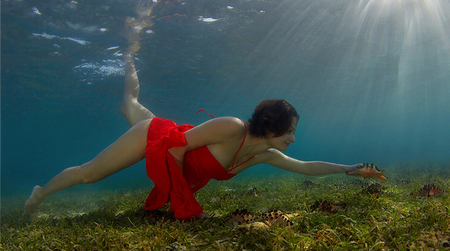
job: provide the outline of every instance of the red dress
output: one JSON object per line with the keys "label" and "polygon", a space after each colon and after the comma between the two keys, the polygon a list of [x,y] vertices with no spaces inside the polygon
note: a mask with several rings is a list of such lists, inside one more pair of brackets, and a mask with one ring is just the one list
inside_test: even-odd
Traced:
{"label": "red dress", "polygon": [[186,145],[184,132],[192,128],[192,125],[178,125],[172,121],[155,117],[150,124],[147,137],[146,158],[146,168],[148,176],[155,184],[145,203],[145,210],[154,210],[162,206],[167,202],[171,202],[170,210],[174,212],[177,218],[183,220],[192,218],[201,214],[203,209],[196,200],[193,194],[208,183],[209,179],[223,180],[227,180],[235,176],[235,174],[229,173],[225,169],[214,157],[206,146],[201,147],[185,153],[184,160],[183,174],[175,159],[167,150],[173,147],[181,147]]}

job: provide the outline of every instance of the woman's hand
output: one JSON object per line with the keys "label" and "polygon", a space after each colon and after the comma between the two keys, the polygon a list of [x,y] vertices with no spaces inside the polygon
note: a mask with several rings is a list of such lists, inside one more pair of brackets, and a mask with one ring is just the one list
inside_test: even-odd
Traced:
{"label": "woman's hand", "polygon": [[355,170],[359,168],[362,168],[363,166],[363,164],[359,163],[360,164],[352,165],[348,166],[348,168],[346,172],[346,174]]}

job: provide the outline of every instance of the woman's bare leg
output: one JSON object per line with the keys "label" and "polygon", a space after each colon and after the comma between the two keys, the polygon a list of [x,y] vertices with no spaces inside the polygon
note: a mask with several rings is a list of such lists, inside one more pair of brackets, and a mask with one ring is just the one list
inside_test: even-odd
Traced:
{"label": "woman's bare leg", "polygon": [[138,102],[139,91],[140,89],[138,76],[134,64],[133,55],[137,54],[140,48],[140,39],[141,41],[140,32],[153,26],[153,23],[151,19],[152,8],[161,1],[159,0],[154,0],[150,1],[146,0],[139,2],[136,8],[137,19],[129,17],[125,20],[125,37],[128,42],[128,46],[124,53],[125,60],[126,64],[124,96],[121,108],[121,111],[131,126],[143,120],[155,117],[155,115]]}
{"label": "woman's bare leg", "polygon": [[54,193],[81,184],[94,183],[130,166],[140,161],[145,157],[146,149],[146,136],[151,120],[149,119],[136,124],[116,141],[100,153],[91,161],[80,166],[71,167],[64,170],[53,178],[43,187],[35,186],[30,197],[25,203],[24,214],[27,215],[32,214],[45,198]]}
{"label": "woman's bare leg", "polygon": [[139,92],[140,90],[139,81],[132,56],[128,54],[125,57],[126,65],[125,80],[124,95],[122,104],[121,109],[122,114],[124,115],[130,125],[133,126],[140,121],[153,118],[155,115],[142,105],[138,101]]}

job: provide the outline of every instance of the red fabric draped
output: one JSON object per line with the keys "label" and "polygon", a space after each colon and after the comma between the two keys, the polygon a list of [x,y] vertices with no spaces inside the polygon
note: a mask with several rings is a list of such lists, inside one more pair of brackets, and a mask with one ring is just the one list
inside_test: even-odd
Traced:
{"label": "red fabric draped", "polygon": [[203,187],[208,183],[210,179],[223,180],[227,180],[235,176],[235,174],[229,173],[224,168],[214,157],[210,152],[207,146],[203,146],[192,151],[186,152],[184,160],[184,176],[188,183],[192,192],[196,192]]}
{"label": "red fabric draped", "polygon": [[235,176],[235,174],[228,173],[209,151],[206,145],[202,147],[185,153],[184,160],[184,175],[173,156],[168,151],[169,148],[176,147],[181,147],[187,144],[185,139],[184,132],[192,128],[192,125],[182,125],[178,126],[172,121],[155,117],[152,121],[149,127],[147,138],[146,157],[146,168],[148,176],[155,184],[145,203],[145,210],[154,210],[161,207],[167,202],[171,202],[170,210],[174,212],[177,218],[183,220],[192,218],[201,214],[204,211],[195,198],[193,193],[206,185],[211,178],[219,180],[226,180]]}
{"label": "red fabric draped", "polygon": [[182,174],[181,170],[174,158],[167,150],[172,147],[181,147],[186,145],[184,132],[192,128],[192,125],[185,125],[177,126],[174,122],[156,117],[152,120],[147,137],[146,158],[146,165],[147,175],[155,184],[145,203],[145,210],[155,210],[171,200],[171,209],[179,219],[188,219],[200,215],[203,211],[202,207],[199,205]]}

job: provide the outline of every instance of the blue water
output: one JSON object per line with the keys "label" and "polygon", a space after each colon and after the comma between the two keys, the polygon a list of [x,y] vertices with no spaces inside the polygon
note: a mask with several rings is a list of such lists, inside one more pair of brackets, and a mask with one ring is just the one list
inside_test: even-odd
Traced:
{"label": "blue water", "polygon": [[[381,169],[420,166],[427,169],[448,166],[450,162],[450,39],[450,3],[445,0],[416,1],[410,0],[387,1],[381,0],[287,0],[245,1],[167,0],[155,5],[152,13],[154,25],[141,35],[141,48],[136,56],[141,84],[140,101],[158,116],[173,119],[178,123],[197,124],[210,118],[204,114],[194,115],[197,110],[204,109],[216,116],[232,115],[247,120],[258,101],[269,98],[284,98],[296,107],[301,116],[295,142],[285,154],[304,160],[319,160],[350,164],[373,161]],[[126,131],[129,127],[119,110],[123,91],[123,61],[117,54],[128,45],[123,32],[125,17],[134,16],[139,1],[32,1],[2,0],[1,133],[1,196],[28,194],[35,184],[43,185],[52,177],[67,167],[87,162]],[[132,185],[141,187],[151,183],[145,177],[144,162],[136,165],[97,184],[88,186],[93,189],[112,189]],[[265,175],[282,171],[266,166],[255,166],[240,175]],[[219,20],[207,23],[200,16]]]}

